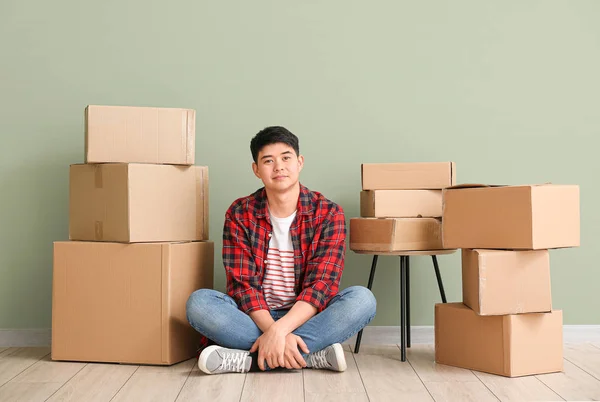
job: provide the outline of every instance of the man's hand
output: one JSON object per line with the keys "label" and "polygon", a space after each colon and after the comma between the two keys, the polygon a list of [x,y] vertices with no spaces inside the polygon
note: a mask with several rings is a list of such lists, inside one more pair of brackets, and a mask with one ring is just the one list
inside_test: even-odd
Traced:
{"label": "man's hand", "polygon": [[304,353],[310,353],[305,343],[302,338],[294,334],[291,333],[286,336],[286,343],[284,356],[285,358],[285,368],[290,369],[300,369],[306,367],[306,363],[298,349],[300,347]]}
{"label": "man's hand", "polygon": [[258,350],[258,365],[261,370],[265,370],[264,362],[266,361],[269,367],[272,369],[279,367],[285,367],[284,353],[286,349],[286,335],[284,332],[278,331],[276,327],[272,326],[255,341],[250,350],[250,354]]}
{"label": "man's hand", "polygon": [[293,331],[308,320],[317,313],[317,309],[313,306],[303,301],[297,301],[287,314],[276,322],[273,319],[267,310],[259,310],[249,313],[252,319],[263,332],[263,333],[255,342],[250,350],[251,354],[258,350],[258,365],[261,370],[265,370],[264,363],[266,359],[268,366],[273,369],[277,367],[298,368],[305,367],[306,363],[298,350],[299,346],[305,353],[309,353],[307,346],[301,338],[292,334]]}

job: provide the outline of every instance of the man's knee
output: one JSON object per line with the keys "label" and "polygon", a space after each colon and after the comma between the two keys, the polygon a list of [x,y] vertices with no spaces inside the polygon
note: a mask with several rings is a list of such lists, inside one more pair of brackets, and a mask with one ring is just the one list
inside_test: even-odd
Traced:
{"label": "man's knee", "polygon": [[189,297],[186,304],[186,312],[188,321],[191,323],[200,321],[202,317],[207,311],[206,306],[210,305],[210,300],[215,297],[220,293],[212,289],[200,289],[193,292]]}
{"label": "man's knee", "polygon": [[371,291],[367,288],[363,286],[352,286],[345,289],[346,296],[352,299],[357,310],[362,315],[366,315],[372,317],[376,314],[376,308],[377,304],[376,299]]}

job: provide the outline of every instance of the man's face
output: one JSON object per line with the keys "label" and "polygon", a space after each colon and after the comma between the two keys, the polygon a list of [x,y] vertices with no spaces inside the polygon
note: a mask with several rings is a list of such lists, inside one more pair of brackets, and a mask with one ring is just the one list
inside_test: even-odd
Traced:
{"label": "man's face", "polygon": [[257,162],[252,164],[253,170],[256,176],[261,179],[267,190],[278,192],[284,192],[295,186],[298,182],[299,178],[299,174],[303,166],[303,156],[297,156],[293,148],[283,143],[276,143],[265,146],[260,150],[257,158]]}

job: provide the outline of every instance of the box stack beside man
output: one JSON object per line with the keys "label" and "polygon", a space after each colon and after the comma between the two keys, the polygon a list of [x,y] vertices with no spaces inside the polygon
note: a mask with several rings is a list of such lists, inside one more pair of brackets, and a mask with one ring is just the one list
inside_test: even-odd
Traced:
{"label": "box stack beside man", "polygon": [[456,184],[456,170],[454,162],[439,162],[423,163],[366,163],[361,165],[362,190],[360,194],[360,218],[351,218],[350,223],[350,249],[357,251],[370,251],[383,252],[437,250],[443,249],[441,232],[442,202],[442,189]]}
{"label": "box stack beside man", "polygon": [[549,250],[553,249],[580,246],[580,222],[579,187],[575,185],[544,185],[505,186],[463,185],[445,189],[443,193],[443,220],[442,235],[444,248],[462,248],[462,265],[463,303],[436,304],[435,309],[435,360],[439,363],[511,377],[563,371],[562,311],[552,309]]}
{"label": "box stack beside man", "polygon": [[196,288],[213,288],[214,244],[209,239],[208,208],[208,166],[195,166],[195,110],[188,109],[89,105],[85,110],[85,163],[71,165],[69,179],[69,241],[57,241],[54,245],[52,328],[52,360],[87,361],[169,365],[195,356],[199,336],[187,322],[185,308],[187,298]]}

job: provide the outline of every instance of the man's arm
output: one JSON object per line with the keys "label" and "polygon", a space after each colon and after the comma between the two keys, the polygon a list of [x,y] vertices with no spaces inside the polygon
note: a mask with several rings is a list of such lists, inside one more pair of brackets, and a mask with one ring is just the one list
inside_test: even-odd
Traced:
{"label": "man's arm", "polygon": [[227,294],[234,299],[242,311],[249,314],[255,311],[264,310],[268,310],[268,306],[262,292],[258,288],[260,285],[260,280],[252,254],[250,244],[243,226],[235,216],[229,209],[226,214],[223,232],[223,250],[222,255],[227,277]]}
{"label": "man's arm", "polygon": [[328,214],[327,218],[324,220],[323,225],[313,257],[308,261],[302,289],[296,300],[298,302],[302,301],[311,305],[316,309],[316,313],[321,312],[326,306],[329,300],[338,293],[339,285],[341,279],[344,266],[345,252],[346,228],[344,212],[337,204]]}
{"label": "man's arm", "polygon": [[307,321],[317,313],[317,309],[312,305],[303,301],[297,301],[287,314],[274,323],[270,329],[271,330],[282,333],[284,335],[288,335]]}
{"label": "man's arm", "polygon": [[249,313],[250,318],[251,318],[263,333],[267,332],[270,328],[275,322],[268,310],[256,310]]}

